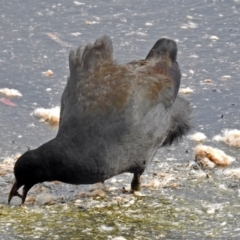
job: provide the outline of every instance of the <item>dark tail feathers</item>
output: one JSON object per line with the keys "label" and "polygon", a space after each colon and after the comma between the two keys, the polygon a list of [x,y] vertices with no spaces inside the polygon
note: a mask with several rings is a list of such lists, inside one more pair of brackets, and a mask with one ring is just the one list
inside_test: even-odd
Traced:
{"label": "dark tail feathers", "polygon": [[167,137],[163,143],[162,146],[168,146],[172,144],[173,142],[177,142],[184,136],[188,134],[192,127],[191,121],[192,117],[191,116],[192,110],[188,101],[183,98],[178,96],[175,101],[172,107],[172,111],[171,122],[167,136]]}
{"label": "dark tail feathers", "polygon": [[103,36],[99,38],[98,38],[92,46],[92,44],[88,44],[85,48],[82,55],[83,70],[86,71],[92,70],[93,69],[100,63],[107,61],[111,62],[112,61],[113,53],[113,46],[111,38],[108,36]]}
{"label": "dark tail feathers", "polygon": [[82,53],[81,54],[81,49],[80,47],[75,51],[72,50],[69,55],[69,62],[70,76],[76,73],[76,72],[78,68],[82,68],[83,71],[87,71],[91,70],[96,67],[99,63],[107,61],[112,61],[113,53],[113,46],[111,38],[108,36],[102,36],[96,40],[94,44],[88,44],[84,49]]}

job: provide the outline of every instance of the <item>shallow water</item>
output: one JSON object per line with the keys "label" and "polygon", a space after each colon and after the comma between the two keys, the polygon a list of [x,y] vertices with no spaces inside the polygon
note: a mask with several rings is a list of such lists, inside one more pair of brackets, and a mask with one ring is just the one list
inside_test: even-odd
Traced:
{"label": "shallow water", "polygon": [[[112,35],[114,47],[114,57],[121,63],[144,57],[158,38],[165,36],[174,39],[178,42],[179,52],[178,58],[183,74],[181,87],[189,87],[195,91],[187,96],[194,107],[194,131],[201,131],[209,137],[205,144],[219,148],[237,159],[229,168],[240,167],[239,158],[240,149],[211,141],[212,137],[218,134],[225,128],[240,129],[240,103],[239,94],[240,90],[239,71],[240,64],[239,55],[240,40],[239,35],[240,1],[214,1],[178,0],[172,1],[91,1],[24,1],[5,1],[0,10],[1,23],[0,28],[0,88],[6,87],[18,89],[24,97],[11,99],[18,106],[12,107],[0,103],[0,151],[2,159],[18,152],[23,153],[29,148],[35,148],[55,136],[57,129],[53,129],[33,118],[30,114],[37,107],[49,108],[58,105],[68,74],[68,53],[71,46],[84,45],[104,34]],[[143,182],[147,183],[156,177],[160,182],[164,180],[161,174],[170,173],[175,179],[164,185],[153,189],[143,188],[141,193],[145,196],[136,197],[120,193],[120,187],[129,185],[131,177],[127,174],[116,177],[117,180],[107,182],[108,189],[104,198],[96,198],[89,196],[79,196],[79,192],[88,191],[89,186],[71,186],[63,184],[44,185],[42,188],[56,196],[55,205],[43,206],[37,203],[23,208],[16,206],[19,200],[14,200],[12,208],[6,205],[7,199],[13,177],[11,173],[0,179],[2,193],[0,197],[0,231],[3,239],[33,239],[33,237],[43,239],[112,239],[117,236],[122,236],[127,239],[200,239],[225,238],[238,239],[240,234],[239,197],[239,178],[229,178],[222,176],[222,169],[210,170],[202,177],[187,164],[194,159],[193,152],[195,142],[185,139],[182,143],[167,149],[160,149],[156,157],[157,161],[152,163],[143,176]],[[46,77],[41,73],[49,69],[54,72],[53,77]],[[55,41],[45,33],[55,34],[61,41]],[[32,190],[32,195],[40,194],[41,189]],[[210,78],[213,82],[205,84],[204,80]],[[223,78],[230,74],[230,79]]]}

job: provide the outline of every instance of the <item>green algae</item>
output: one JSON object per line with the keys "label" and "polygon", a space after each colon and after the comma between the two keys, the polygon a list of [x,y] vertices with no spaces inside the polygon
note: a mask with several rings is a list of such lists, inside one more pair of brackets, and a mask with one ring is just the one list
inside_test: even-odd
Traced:
{"label": "green algae", "polygon": [[[206,174],[198,176],[199,172],[193,172],[184,166],[178,166],[179,170],[177,173],[166,165],[166,168],[161,167],[161,173],[166,173],[179,184],[179,188],[172,188],[170,183],[161,188],[142,188],[140,195],[124,194],[119,190],[123,182],[114,185],[116,190],[109,190],[109,186],[107,182],[105,186],[107,190],[105,197],[94,197],[87,195],[78,195],[78,200],[73,196],[69,196],[70,200],[63,204],[57,201],[55,205],[47,205],[41,206],[37,202],[33,205],[27,204],[25,207],[1,205],[0,212],[0,236],[7,236],[6,239],[98,239],[105,239],[110,240],[117,236],[121,236],[128,240],[153,239],[203,239],[234,238],[238,239],[240,236],[240,211],[239,198],[235,189],[229,188],[226,186],[233,184],[234,179],[223,179],[220,175],[212,173],[210,177]],[[153,179],[146,174],[142,177],[144,182]],[[55,193],[60,186],[59,185],[52,189],[50,193]],[[60,193],[69,194],[63,186]],[[225,187],[218,187],[223,184]],[[33,190],[30,194],[34,194]]]}
{"label": "green algae", "polygon": [[[122,236],[127,239],[163,239],[167,238],[172,239],[199,239],[200,237],[211,238],[216,238],[225,235],[229,235],[232,231],[236,234],[240,234],[240,223],[235,216],[229,213],[230,207],[227,202],[213,214],[208,214],[198,201],[188,201],[181,197],[163,197],[159,198],[155,197],[136,198],[135,202],[129,206],[113,203],[109,205],[110,198],[94,200],[94,204],[90,207],[86,208],[76,206],[74,202],[49,206],[29,206],[25,207],[15,206],[11,207],[7,206],[3,206],[0,210],[0,232],[11,234],[16,239],[108,239],[118,236]],[[239,210],[239,205],[231,206],[231,212],[235,212]],[[91,202],[93,198],[89,198],[85,200]],[[102,204],[102,201],[106,203],[105,208]]]}

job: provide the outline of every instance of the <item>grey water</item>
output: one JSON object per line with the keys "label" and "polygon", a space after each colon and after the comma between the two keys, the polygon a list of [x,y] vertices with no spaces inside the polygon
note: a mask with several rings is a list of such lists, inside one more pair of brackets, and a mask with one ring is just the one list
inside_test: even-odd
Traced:
{"label": "grey water", "polygon": [[[178,45],[178,60],[183,74],[181,86],[193,88],[193,93],[186,95],[194,109],[194,132],[203,132],[208,138],[205,144],[219,148],[236,159],[231,167],[236,168],[240,167],[239,159],[240,149],[211,140],[224,129],[240,129],[240,60],[239,56],[240,40],[240,1],[226,0],[178,0],[162,1],[158,0],[106,1],[59,1],[2,0],[0,11],[0,88],[11,88],[19,90],[23,96],[9,99],[18,106],[13,107],[0,102],[0,159],[37,147],[55,136],[57,129],[51,129],[48,125],[33,118],[31,114],[38,107],[51,108],[59,105],[68,74],[68,54],[71,49],[94,41],[98,37],[106,34],[112,36],[114,47],[114,58],[121,64],[132,60],[144,58],[158,38],[167,37],[174,39]],[[22,208],[17,206],[7,207],[7,194],[11,186],[11,181],[1,177],[0,181],[2,192],[0,199],[0,234],[3,239],[113,239],[120,236],[124,239],[240,239],[240,201],[239,177],[231,178],[224,177],[219,169],[209,170],[205,178],[196,178],[190,174],[189,163],[194,160],[194,149],[196,143],[186,138],[182,142],[168,149],[159,149],[156,158],[143,175],[143,181],[147,182],[157,176],[168,173],[174,177],[177,188],[170,185],[152,190],[148,188],[142,188],[143,196],[135,197],[131,196],[121,197],[121,191],[108,191],[106,198],[78,197],[74,196],[86,187],[61,185],[51,186],[50,193],[62,197],[65,201],[50,206],[28,205]],[[122,175],[107,183],[119,187],[130,182],[131,176]],[[47,77],[41,73],[49,69],[53,71],[53,76]],[[58,37],[61,41],[49,37],[49,33]],[[211,79],[211,83],[205,83],[205,79]]]}

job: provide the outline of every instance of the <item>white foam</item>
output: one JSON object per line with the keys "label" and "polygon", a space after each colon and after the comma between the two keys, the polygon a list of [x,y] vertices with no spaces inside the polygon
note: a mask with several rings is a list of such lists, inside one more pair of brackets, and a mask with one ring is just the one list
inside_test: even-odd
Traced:
{"label": "white foam", "polygon": [[210,36],[210,39],[214,41],[219,40],[219,37],[212,35],[214,36]]}
{"label": "white foam", "polygon": [[240,168],[236,168],[232,169],[227,169],[224,171],[223,172],[224,175],[226,176],[240,179]]}
{"label": "white foam", "polygon": [[198,132],[194,134],[188,136],[189,139],[195,141],[199,142],[203,141],[207,139],[207,137],[204,133]]}
{"label": "white foam", "polygon": [[192,93],[194,91],[190,88],[189,87],[185,88],[181,88],[179,89],[179,93],[186,94]]}
{"label": "white foam", "polygon": [[208,160],[212,162],[217,166],[225,167],[232,163],[234,160],[235,162],[235,158],[228,155],[223,152],[222,150],[208,146],[204,145],[197,145],[195,149],[195,160],[200,163],[203,167],[210,167],[211,169],[212,165],[210,164],[209,164]]}
{"label": "white foam", "polygon": [[33,113],[31,114],[35,117],[41,120],[42,121],[50,123],[52,125],[57,125],[59,123],[60,113],[60,108],[58,105],[57,107],[51,108],[50,109],[40,108],[35,109]]}
{"label": "white foam", "polygon": [[11,97],[21,97],[22,95],[18,90],[14,89],[5,88],[1,88],[0,91],[1,94]]}
{"label": "white foam", "polygon": [[240,147],[240,130],[234,129],[226,129],[222,131],[222,134],[217,135],[213,137],[213,140],[216,141],[222,141],[227,144],[231,146],[238,147]]}

